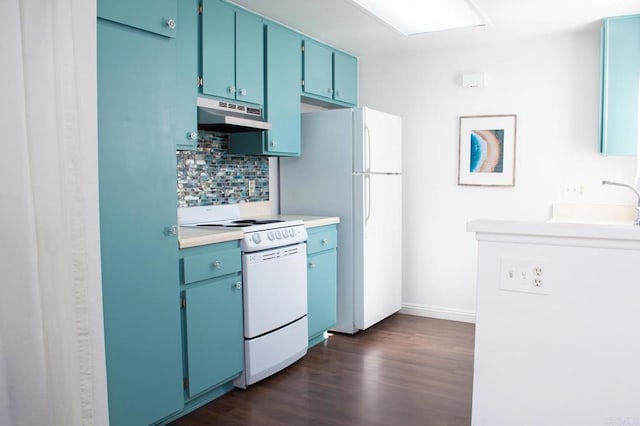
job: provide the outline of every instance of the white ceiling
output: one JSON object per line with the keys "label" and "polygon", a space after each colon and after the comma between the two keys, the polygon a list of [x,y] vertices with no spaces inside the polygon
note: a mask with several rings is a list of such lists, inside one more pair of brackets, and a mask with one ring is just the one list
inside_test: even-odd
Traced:
{"label": "white ceiling", "polygon": [[593,6],[591,0],[475,0],[475,4],[485,13],[491,23],[487,27],[483,27],[423,34],[409,37],[403,36],[363,11],[349,0],[231,0],[237,4],[358,56],[377,52],[407,50],[419,50],[488,43],[503,40],[526,38],[557,33],[583,31],[598,31],[601,17],[640,13],[640,0],[627,0],[621,4]]}

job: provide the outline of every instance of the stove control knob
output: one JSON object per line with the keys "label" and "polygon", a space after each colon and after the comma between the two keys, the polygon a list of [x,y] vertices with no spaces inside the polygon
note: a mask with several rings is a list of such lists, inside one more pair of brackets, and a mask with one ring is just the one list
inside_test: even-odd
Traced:
{"label": "stove control knob", "polygon": [[261,238],[259,233],[255,233],[252,235],[252,239],[255,244],[260,244],[261,242]]}
{"label": "stove control knob", "polygon": [[269,231],[268,234],[269,241],[270,240],[274,240],[275,236],[273,231]]}
{"label": "stove control knob", "polygon": [[282,237],[282,235],[281,230],[277,230],[275,231],[276,239],[281,239]]}
{"label": "stove control knob", "polygon": [[292,237],[296,236],[295,235],[295,230],[292,228],[290,228],[289,231],[289,235]]}

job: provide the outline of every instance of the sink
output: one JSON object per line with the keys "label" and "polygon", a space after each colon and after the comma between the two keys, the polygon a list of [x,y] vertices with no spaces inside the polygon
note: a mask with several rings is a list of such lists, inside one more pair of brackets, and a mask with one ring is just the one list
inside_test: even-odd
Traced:
{"label": "sink", "polygon": [[562,203],[558,204],[554,204],[552,208],[552,217],[546,222],[555,223],[576,223],[606,225],[633,225],[636,214],[635,206],[631,205],[588,204],[575,204]]}

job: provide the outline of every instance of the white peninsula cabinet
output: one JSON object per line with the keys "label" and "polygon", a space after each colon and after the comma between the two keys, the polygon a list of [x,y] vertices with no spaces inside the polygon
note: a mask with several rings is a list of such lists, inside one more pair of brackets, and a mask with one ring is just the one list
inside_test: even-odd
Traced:
{"label": "white peninsula cabinet", "polygon": [[477,234],[478,254],[477,306],[472,421],[473,426],[506,426],[573,425],[590,426],[640,424],[640,228],[631,226],[487,221],[476,221],[468,223],[467,230]]}

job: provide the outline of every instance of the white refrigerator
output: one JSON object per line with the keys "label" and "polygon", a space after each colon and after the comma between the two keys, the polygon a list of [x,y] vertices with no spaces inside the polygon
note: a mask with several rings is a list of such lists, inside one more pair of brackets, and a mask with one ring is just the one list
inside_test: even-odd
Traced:
{"label": "white refrigerator", "polygon": [[401,118],[367,108],[332,110],[302,114],[302,145],[300,158],[280,158],[280,210],[284,214],[339,216],[338,237],[338,272],[337,323],[333,330],[345,333],[353,333],[367,328],[401,309],[402,281],[402,203]]}

